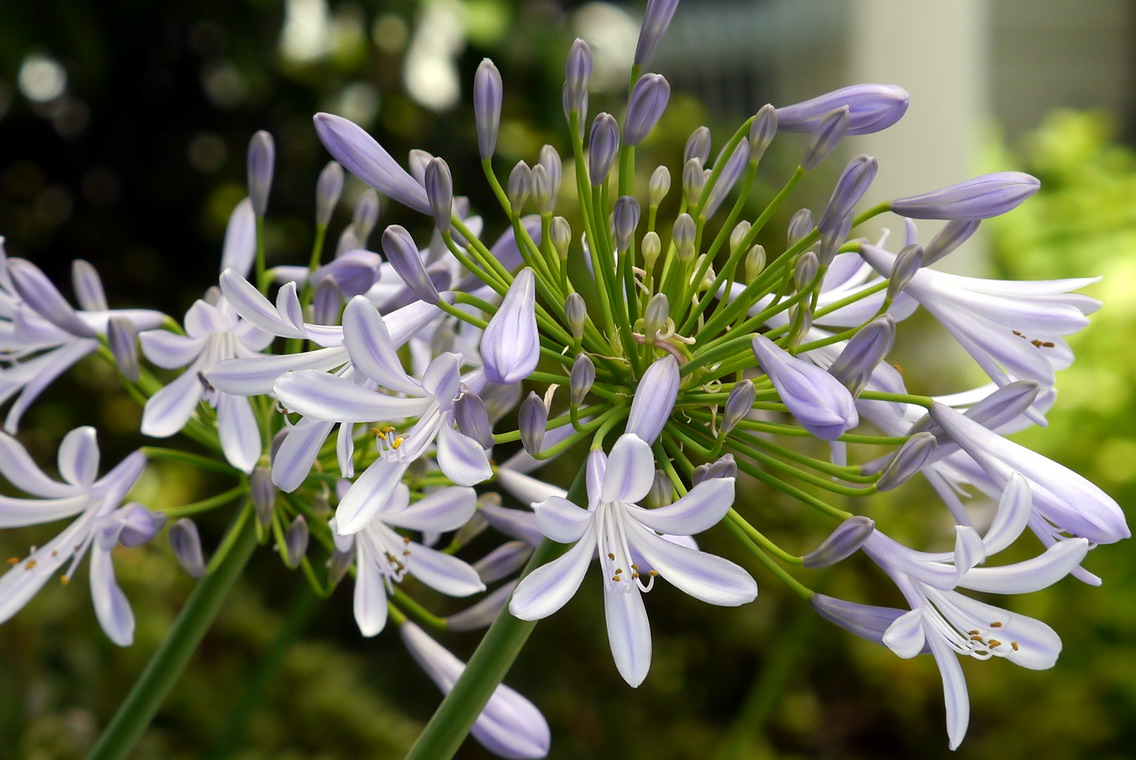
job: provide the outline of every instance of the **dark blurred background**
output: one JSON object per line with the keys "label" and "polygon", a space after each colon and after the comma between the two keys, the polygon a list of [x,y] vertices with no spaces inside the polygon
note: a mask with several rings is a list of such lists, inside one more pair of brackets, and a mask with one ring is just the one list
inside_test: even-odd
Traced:
{"label": "dark blurred background", "polygon": [[[216,278],[226,217],[245,193],[245,147],[257,128],[274,133],[278,157],[268,219],[269,263],[303,263],[310,245],[315,177],[328,158],[310,126],[314,111],[332,111],[363,124],[400,160],[417,147],[448,158],[458,189],[486,214],[491,239],[503,226],[478,168],[469,88],[477,62],[491,56],[505,77],[506,101],[496,163],[499,173],[550,143],[568,153],[559,99],[564,53],[575,35],[589,39],[597,57],[591,108],[619,113],[641,12],[640,3],[468,0],[362,2],[245,0],[174,3],[6,0],[0,7],[0,228],[9,254],[32,258],[69,293],[70,260],[86,258],[101,271],[112,306],[148,306],[179,317]],[[707,123],[721,146],[735,125],[766,101],[783,104],[857,81],[893,81],[913,93],[910,115],[888,134],[851,141],[846,151],[879,155],[882,169],[868,201],[915,193],[982,171],[1020,168],[1043,178],[1039,196],[944,263],[961,271],[1027,278],[1107,275],[1090,293],[1107,301],[1088,333],[1073,340],[1079,362],[1059,377],[1060,398],[1049,427],[1021,440],[1090,477],[1127,506],[1136,488],[1135,352],[1127,345],[1136,323],[1136,157],[1127,145],[1133,94],[1133,9],[1129,2],[886,2],[685,0],[652,66],[675,85],[670,109],[641,152],[644,176],[662,160],[678,179],[682,145],[692,128]],[[905,662],[822,622],[738,550],[722,530],[699,540],[749,566],[763,589],[757,603],[737,611],[704,606],[663,585],[648,597],[656,650],[651,675],[638,691],[625,686],[609,660],[599,592],[590,579],[567,609],[539,626],[508,681],[542,708],[554,728],[553,758],[946,758],[940,677],[929,657]],[[317,606],[299,576],[262,551],[136,754],[140,758],[400,758],[439,699],[431,683],[407,658],[393,630],[365,641],[354,626],[348,585]],[[1054,671],[1033,674],[1003,662],[965,662],[973,704],[970,734],[959,755],[980,758],[1132,758],[1136,744],[1135,562],[1125,544],[1094,552],[1088,566],[1106,579],[1100,590],[1066,579],[1055,589],[1008,602],[1013,609],[1048,620],[1064,638],[1067,648]],[[50,586],[0,631],[0,757],[81,758],[159,642],[191,587],[161,540],[118,558],[119,576],[140,621],[135,646],[119,651],[97,630],[84,585]],[[82,423],[99,425],[106,463],[141,445],[136,408],[104,365],[88,360],[53,387],[26,417],[21,436],[40,461],[48,461],[64,432]],[[942,544],[944,511],[927,489],[915,484],[859,506],[918,547]],[[982,380],[929,330],[897,349],[911,388],[949,393]],[[743,511],[792,551],[808,551],[826,526],[749,483],[740,491]],[[135,496],[156,507],[185,503],[229,487],[190,470],[162,466],[142,481]],[[899,605],[885,577],[855,559],[805,583],[846,599]],[[791,136],[776,142],[752,198],[767,199],[784,180],[805,144]],[[841,161],[834,160],[769,230],[777,238],[797,206],[822,207]],[[53,527],[5,532],[0,545],[15,555],[54,534]],[[385,202],[379,227],[397,221],[424,233],[423,220]],[[351,181],[332,228],[337,235],[363,186]],[[221,535],[227,514],[200,521],[208,547]],[[441,639],[465,658],[477,643],[475,635]],[[461,757],[488,756],[471,742]],[[565,462],[548,479],[567,482]]]}

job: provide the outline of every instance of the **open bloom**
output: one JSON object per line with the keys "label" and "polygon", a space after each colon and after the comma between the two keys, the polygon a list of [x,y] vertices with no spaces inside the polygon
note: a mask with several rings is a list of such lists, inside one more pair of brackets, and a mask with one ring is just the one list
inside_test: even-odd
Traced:
{"label": "open bloom", "polygon": [[657,574],[703,602],[732,607],[751,602],[757,595],[757,585],[745,570],[728,560],[668,541],[658,533],[687,536],[707,530],[721,520],[733,503],[734,478],[709,478],[696,485],[688,494],[667,507],[652,510],[636,506],[647,494],[654,479],[654,461],[649,445],[632,433],[620,437],[609,456],[598,450],[591,453],[587,462],[588,509],[584,509],[563,498],[553,496],[534,506],[541,531],[553,541],[576,544],[561,557],[534,570],[519,583],[509,607],[511,613],[524,620],[539,620],[557,611],[575,594],[593,557],[598,554],[604,578],[605,613],[609,641],[618,671],[631,686],[638,686],[648,674],[651,656],[650,628],[640,592],[650,591]]}
{"label": "open bloom", "polygon": [[11,563],[12,567],[0,579],[0,623],[8,619],[23,607],[67,560],[71,564],[60,579],[66,585],[80,561],[90,549],[90,585],[96,616],[108,637],[122,647],[133,642],[134,618],[128,601],[116,582],[110,554],[115,545],[134,546],[149,540],[162,526],[166,518],[134,503],[120,507],[121,501],[139,477],[145,465],[145,455],[135,451],[102,478],[96,480],[100,457],[93,427],[80,427],[67,434],[60,446],[57,464],[65,482],[53,481],[37,466],[20,443],[0,432],[0,471],[14,486],[37,498],[16,498],[0,496],[0,527],[23,527],[78,516],[69,526],[46,544]]}

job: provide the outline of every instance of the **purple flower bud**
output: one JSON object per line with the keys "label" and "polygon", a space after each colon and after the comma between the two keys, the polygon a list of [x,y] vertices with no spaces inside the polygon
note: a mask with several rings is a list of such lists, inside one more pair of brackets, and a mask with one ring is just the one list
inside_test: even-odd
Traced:
{"label": "purple flower bud", "polygon": [[283,558],[286,566],[290,568],[295,568],[299,566],[306,553],[310,537],[310,531],[306,520],[303,515],[297,515],[284,533],[284,554]]}
{"label": "purple flower bud", "polygon": [[255,133],[250,141],[247,156],[247,163],[249,196],[252,201],[253,209],[257,217],[263,217],[266,211],[269,194],[273,178],[275,151],[273,138],[268,132],[261,130]]}
{"label": "purple flower bud", "polygon": [[838,563],[855,553],[874,532],[874,521],[864,516],[854,516],[842,522],[822,543],[819,547],[802,558],[802,564],[806,567],[814,569],[829,567]]}
{"label": "purple flower bud", "polygon": [[72,262],[72,282],[77,301],[82,309],[90,311],[106,311],[108,307],[100,276],[95,268],[89,263],[81,259],[77,259]]}
{"label": "purple flower bud", "polygon": [[630,97],[623,129],[623,142],[630,146],[637,146],[658,122],[669,100],[671,86],[663,76],[656,74],[645,74],[635,84]]}
{"label": "purple flower bud", "polygon": [[796,104],[776,109],[779,130],[790,132],[813,132],[822,119],[834,109],[845,106],[849,109],[848,135],[863,135],[880,131],[896,123],[906,112],[909,101],[909,94],[901,88],[892,85],[862,84],[842,88]]}
{"label": "purple flower bud", "polygon": [[312,323],[320,325],[338,325],[344,296],[333,278],[326,278],[315,285],[312,303]]}
{"label": "purple flower bud", "polygon": [[980,220],[1007,213],[1038,191],[1041,183],[1036,177],[1020,172],[998,172],[971,179],[928,193],[892,201],[889,205],[891,211],[899,215],[915,219]]}
{"label": "purple flower bud", "polygon": [[620,252],[628,250],[631,244],[633,235],[640,219],[640,207],[638,201],[633,196],[621,196],[616,200],[613,212],[616,248]]}
{"label": "purple flower bud", "polygon": [[382,247],[388,261],[410,290],[422,301],[436,305],[440,296],[424,266],[418,250],[408,231],[400,225],[389,225],[382,234]]}
{"label": "purple flower bud", "polygon": [[675,494],[673,484],[670,480],[668,475],[662,470],[656,469],[654,477],[649,491],[647,497],[648,504],[653,508],[665,506],[673,503]]}
{"label": "purple flower bud", "polygon": [[353,220],[351,229],[354,234],[356,243],[354,248],[364,248],[377,223],[380,211],[380,199],[378,193],[372,189],[368,189],[361,194],[357,200],[353,212]]}
{"label": "purple flower bud", "polygon": [[499,129],[503,94],[503,87],[500,72],[490,59],[486,58],[479,65],[475,75],[473,90],[473,102],[480,157],[484,160],[492,157],[494,153]]}
{"label": "purple flower bud", "polygon": [[532,391],[522,404],[518,413],[518,427],[522,444],[524,448],[531,456],[540,452],[546,430],[548,417],[548,410],[542,398],[533,392]]}
{"label": "purple flower bud", "polygon": [[325,281],[331,281],[335,283],[339,296],[349,298],[366,293],[380,278],[382,260],[378,254],[364,250],[355,250],[342,253],[332,261],[316,270],[311,276],[312,285],[318,289]]}
{"label": "purple flower bud", "polygon": [[684,164],[692,158],[696,158],[704,165],[708,160],[711,147],[711,133],[708,127],[704,126],[700,126],[693,131],[686,142],[683,155]]}
{"label": "purple flower bud", "polygon": [[654,52],[666,31],[677,7],[679,0],[648,0],[634,58],[634,64],[641,67],[645,65]]}
{"label": "purple flower bud", "polygon": [[671,184],[671,178],[669,170],[664,166],[659,165],[654,171],[649,181],[648,188],[648,198],[650,207],[658,207],[669,191]]}
{"label": "purple flower bud", "polygon": [[755,115],[747,138],[750,146],[749,155],[749,160],[754,163],[759,162],[778,131],[778,116],[777,111],[771,104],[766,104]]}
{"label": "purple flower bud", "polygon": [[178,562],[188,575],[195,578],[202,578],[205,573],[205,564],[199,532],[194,522],[187,518],[181,518],[171,526],[168,534],[171,547]]}
{"label": "purple flower bud", "polygon": [[520,160],[510,173],[507,183],[507,194],[513,214],[517,214],[521,212],[533,189],[533,177],[530,169],[526,162]]}
{"label": "purple flower bud", "polygon": [[434,155],[425,150],[417,149],[411,149],[408,154],[408,166],[410,175],[420,184],[424,186],[425,182],[425,170],[426,166],[434,157]]}
{"label": "purple flower bud", "polygon": [[873,320],[859,330],[849,341],[841,353],[828,369],[829,373],[850,390],[854,396],[858,396],[868,383],[877,364],[890,352],[895,340],[895,323],[891,316],[886,314]]}
{"label": "purple flower bud", "polygon": [[747,282],[752,282],[763,271],[766,261],[766,253],[764,247],[760,245],[755,245],[750,248],[746,255],[745,262],[745,275]]}
{"label": "purple flower bud", "polygon": [[736,478],[738,473],[738,468],[733,454],[726,454],[715,461],[707,464],[703,479],[724,478]]}
{"label": "purple flower bud", "polygon": [[595,367],[593,362],[587,354],[579,353],[575,359],[570,372],[570,405],[579,406],[590,390],[595,380]]}
{"label": "purple flower bud", "polygon": [[882,644],[884,634],[894,621],[907,612],[899,609],[852,603],[817,593],[810,599],[810,603],[819,615],[829,621],[871,642]]}
{"label": "purple flower bud", "polygon": [[[709,193],[701,214],[704,218],[711,218],[716,212],[727,195],[734,187],[746,167],[749,160],[749,142],[743,141],[738,144],[726,163]],[[723,157],[719,156],[717,161],[721,161]]]}
{"label": "purple flower bud", "polygon": [[343,188],[345,175],[342,167],[337,161],[329,161],[321,172],[317,180],[316,201],[316,222],[318,227],[326,227],[329,223],[340,198]]}
{"label": "purple flower bud", "polygon": [[565,74],[565,108],[566,116],[569,110],[575,110],[582,113],[586,112],[586,98],[591,75],[593,62],[590,48],[584,40],[577,38],[573,43],[567,56]]}
{"label": "purple flower bud", "polygon": [[26,305],[46,320],[65,332],[80,338],[94,338],[97,334],[80,319],[76,312],[40,269],[30,262],[19,258],[10,258],[7,263],[7,271],[16,292]]}
{"label": "purple flower bud", "polygon": [[836,145],[842,140],[849,130],[849,108],[845,106],[834,110],[821,119],[813,133],[813,138],[800,163],[801,168],[805,170],[812,170],[835,149]]}
{"label": "purple flower bud", "polygon": [[833,230],[839,225],[843,217],[853,210],[870,186],[876,175],[878,168],[878,162],[874,157],[859,155],[850,160],[839,178],[829,202],[817,226],[822,233]]}
{"label": "purple flower bud", "polygon": [[487,409],[484,403],[478,394],[467,391],[462,393],[454,403],[453,410],[458,429],[464,435],[478,442],[483,448],[487,449],[493,447],[493,437]]}
{"label": "purple flower bud", "polygon": [[802,208],[793,214],[790,220],[787,233],[787,246],[790,247],[794,246],[809,234],[815,226],[813,214],[809,208]]}
{"label": "purple flower bud", "polygon": [[682,189],[688,206],[695,206],[700,197],[706,181],[706,176],[703,169],[703,164],[696,158],[690,158],[684,165],[682,175]]}
{"label": "purple flower bud", "polygon": [[817,437],[826,440],[834,440],[847,430],[858,424],[859,420],[853,399],[848,390],[831,375],[808,361],[792,356],[763,335],[756,335],[753,341],[753,349],[760,366],[773,382],[782,402],[804,427]]}
{"label": "purple flower bud", "polygon": [[426,194],[421,184],[416,181],[362,128],[346,119],[326,113],[317,113],[314,118],[317,135],[330,153],[349,171],[367,184],[389,197],[421,213],[429,215],[431,210]]}
{"label": "purple flower bud", "polygon": [[[492,624],[501,610],[508,602],[519,579],[515,579],[501,586],[470,607],[446,618],[446,630],[463,631],[481,630]],[[509,572],[513,572],[523,566],[532,552],[532,548],[523,541],[515,541],[504,544],[482,560],[474,564],[474,568],[478,570],[483,582],[489,583],[481,569],[491,570],[485,564],[492,559],[498,566],[510,561],[518,565]]]}
{"label": "purple flower bud", "polygon": [[533,547],[521,540],[513,540],[499,546],[473,565],[483,583],[488,584],[506,578],[522,568],[533,551]]}
{"label": "purple flower bud", "polygon": [[555,198],[550,177],[547,170],[543,165],[538,163],[531,170],[532,184],[532,197],[539,213],[551,213],[555,207]]}
{"label": "purple flower bud", "polygon": [[884,468],[876,485],[877,491],[886,491],[891,490],[904,483],[920,471],[934,453],[936,446],[935,436],[926,432],[921,432],[913,435],[898,449]]}
{"label": "purple flower bud", "polygon": [[540,345],[535,316],[535,286],[533,270],[526,267],[519,272],[504,298],[498,310],[485,329],[481,341],[480,350],[487,379],[492,383],[505,384],[517,382],[526,378],[535,370],[538,362]]}
{"label": "purple flower bud", "polygon": [[898,296],[922,266],[923,256],[923,250],[921,246],[915,245],[909,245],[904,247],[896,257],[890,275],[886,295],[886,301],[890,303]]}
{"label": "purple flower bud", "polygon": [[246,197],[234,207],[227,223],[223,241],[220,271],[230,268],[247,278],[254,263],[256,250],[256,217],[252,209],[251,199]]}
{"label": "purple flower bud", "polygon": [[587,315],[587,307],[583,297],[576,293],[572,293],[567,296],[565,303],[566,318],[573,338],[578,341],[583,334]]}
{"label": "purple flower bud", "polygon": [[448,233],[451,228],[451,220],[453,196],[453,185],[451,173],[447,163],[442,158],[434,158],[427,164],[424,175],[426,192],[432,209],[436,227],[443,233]]}
{"label": "purple flower bud", "polygon": [[[351,548],[343,550],[336,546],[327,562],[328,572],[328,583],[330,587],[335,587],[347,573],[356,556],[356,552],[354,548],[354,536],[345,537],[351,541]],[[338,536],[333,529],[332,536],[339,538],[344,538]]]}
{"label": "purple flower bud", "polygon": [[542,213],[552,213],[555,207],[562,180],[563,173],[562,162],[559,154],[552,145],[544,145],[539,153],[538,164],[543,167],[547,175],[548,181],[547,199],[543,202],[538,198],[538,210]]}
{"label": "purple flower bud", "polygon": [[923,266],[928,266],[938,261],[956,249],[972,236],[980,224],[980,220],[958,220],[948,222],[932,239],[924,249]]}
{"label": "purple flower bud", "polygon": [[633,433],[650,445],[654,442],[669,419],[676,400],[680,380],[678,364],[673,356],[668,355],[655,361],[644,373],[635,391],[626,428],[626,433]]}
{"label": "purple flower bud", "polygon": [[134,324],[127,317],[111,317],[108,321],[108,330],[107,335],[109,347],[119,371],[124,377],[132,382],[137,382],[140,376],[139,352],[138,347],[137,330]]}
{"label": "purple flower bud", "polygon": [[556,216],[551,220],[549,234],[550,240],[560,259],[565,260],[567,257],[571,241],[571,228],[567,220],[561,216]]}
{"label": "purple flower bud", "polygon": [[258,519],[261,525],[267,527],[271,525],[276,503],[276,488],[272,481],[271,471],[268,467],[257,466],[250,476],[250,496]]}
{"label": "purple flower bud", "polygon": [[1043,387],[1035,380],[1020,380],[1008,384],[999,388],[967,410],[964,415],[991,430],[996,430],[1022,416],[1037,399]]}
{"label": "purple flower bud", "polygon": [[675,245],[677,254],[680,260],[688,261],[694,256],[694,246],[697,232],[696,225],[692,217],[686,213],[682,213],[677,217],[672,229],[672,241]]}
{"label": "purple flower bud", "polygon": [[600,113],[593,121],[589,139],[589,169],[591,185],[596,186],[603,184],[606,180],[619,149],[620,142],[618,125],[614,117],[607,113]]}
{"label": "purple flower bud", "polygon": [[799,256],[795,265],[793,274],[795,287],[799,292],[810,288],[819,271],[819,260],[815,253],[811,251],[807,251]]}
{"label": "purple flower bud", "polygon": [[735,428],[737,424],[749,414],[752,409],[756,394],[756,389],[752,382],[747,379],[735,384],[728,397],[725,406],[720,429],[722,435],[727,434]]}
{"label": "purple flower bud", "polygon": [[847,239],[854,220],[853,212],[849,211],[830,229],[822,232],[820,245],[817,251],[818,258],[822,266],[827,267],[832,263],[840,248]]}
{"label": "purple flower bud", "polygon": [[656,293],[649,300],[644,313],[644,333],[648,340],[652,340],[656,332],[663,328],[669,315],[669,300],[665,293]]}
{"label": "purple flower bud", "polygon": [[165,514],[149,510],[140,504],[132,501],[114,512],[113,532],[117,534],[116,541],[124,547],[135,547],[151,540],[161,529],[165,525],[167,518]]}

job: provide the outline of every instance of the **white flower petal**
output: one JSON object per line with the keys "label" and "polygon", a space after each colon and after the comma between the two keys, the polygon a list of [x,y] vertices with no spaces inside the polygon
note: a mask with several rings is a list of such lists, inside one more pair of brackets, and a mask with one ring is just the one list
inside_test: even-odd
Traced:
{"label": "white flower petal", "polygon": [[335,517],[338,534],[343,535],[357,533],[365,528],[384,507],[395,491],[407,469],[408,463],[396,460],[379,459],[368,467],[350,487],[343,496],[337,509]]}
{"label": "white flower petal", "polygon": [[436,532],[444,532],[457,529],[469,521],[476,511],[477,493],[470,487],[448,487],[440,489],[429,494],[409,507],[400,511],[384,511],[380,517],[386,524],[414,530]]}
{"label": "white flower petal", "polygon": [[251,472],[256,465],[261,453],[261,443],[259,427],[248,397],[219,393],[217,399],[218,425],[223,452],[228,462],[238,469],[247,473]]}
{"label": "white flower petal", "polygon": [[735,478],[710,478],[701,482],[673,504],[655,509],[644,509],[637,507],[628,507],[629,514],[640,523],[660,533],[689,536],[705,531],[722,520],[734,501]]}
{"label": "white flower petal", "polygon": [[753,601],[757,594],[757,584],[743,568],[723,558],[696,550],[677,545],[653,533],[625,515],[621,515],[621,520],[633,548],[638,551],[659,574],[678,589],[707,603],[723,606],[736,606]]}
{"label": "white flower petal", "polygon": [[348,304],[343,313],[344,344],[355,367],[382,387],[416,396],[422,395],[422,386],[408,376],[397,354],[397,349],[390,336],[384,320],[372,304],[364,296],[356,296]]}
{"label": "white flower petal", "polygon": [[931,651],[936,661],[943,683],[947,730],[950,749],[956,750],[965,736],[969,721],[970,704],[964,674],[955,652],[943,639],[932,636],[929,640]]}
{"label": "white flower petal", "polygon": [[118,646],[128,646],[133,642],[134,626],[134,618],[129,602],[116,581],[110,551],[101,548],[96,544],[90,549],[90,582],[93,602],[96,616],[107,635]]}
{"label": "white flower petal", "polygon": [[221,274],[220,285],[225,297],[239,315],[267,333],[281,337],[307,339],[308,335],[282,316],[274,305],[254,286],[234,270],[228,269]]}
{"label": "white flower petal", "polygon": [[362,634],[367,637],[375,636],[383,630],[388,616],[387,594],[383,574],[366,555],[364,548],[357,549],[356,574],[353,599],[354,616]]}
{"label": "white flower petal", "polygon": [[595,526],[590,526],[581,539],[562,556],[537,568],[519,582],[510,602],[509,609],[514,616],[524,620],[536,620],[545,618],[559,610],[576,592],[595,553],[596,541]]}
{"label": "white flower petal", "polygon": [[142,414],[141,432],[146,435],[159,438],[169,437],[181,430],[192,416],[201,397],[203,390],[201,383],[195,372],[190,369],[154,394],[146,403]]}
{"label": "white flower petal", "polygon": [[595,513],[586,510],[563,497],[554,496],[533,505],[538,526],[545,536],[559,543],[573,543],[580,540],[590,524]]}
{"label": "white flower petal", "polygon": [[421,582],[439,592],[456,597],[464,597],[486,590],[477,572],[466,562],[423,545],[415,543],[408,546],[409,553],[400,558],[410,573]]}
{"label": "white flower petal", "polygon": [[635,434],[624,434],[617,441],[608,457],[600,498],[603,503],[620,502],[635,504],[648,494],[654,479],[654,459],[649,445]]}
{"label": "white flower petal", "polygon": [[305,419],[290,430],[281,443],[272,461],[272,481],[281,491],[292,492],[298,488],[310,472],[322,446],[335,423],[316,420]]}
{"label": "white flower petal", "polygon": [[54,498],[69,496],[75,493],[75,487],[57,482],[49,478],[35,463],[21,444],[15,439],[0,431],[0,472],[10,483],[26,493],[41,497]]}
{"label": "white flower petal", "polygon": [[632,688],[639,686],[647,675],[651,664],[652,646],[649,622],[638,585],[630,583],[617,584],[604,580],[605,619],[610,647],[618,672]]}
{"label": "white flower petal", "polygon": [[430,403],[429,399],[396,397],[369,390],[346,379],[314,370],[299,370],[286,373],[277,379],[274,388],[275,394],[286,407],[292,411],[318,419],[336,422],[366,422],[414,417],[424,412]]}
{"label": "white flower petal", "polygon": [[187,365],[200,355],[208,338],[204,337],[195,338],[176,334],[166,330],[148,330],[138,335],[144,356],[153,364],[164,369],[176,369]]}
{"label": "white flower petal", "polygon": [[1080,565],[1089,550],[1089,541],[1081,538],[1060,541],[1049,547],[1042,555],[1014,564],[991,568],[974,568],[960,578],[958,585],[972,590],[1006,594],[1026,593],[1046,588],[1063,578]]}
{"label": "white flower petal", "polygon": [[437,439],[437,458],[439,467],[450,480],[460,485],[471,486],[486,480],[492,476],[492,471],[485,451],[478,442],[451,427],[448,418],[440,426]]}
{"label": "white flower petal", "polygon": [[9,497],[0,495],[0,528],[22,527],[50,522],[80,513],[87,507],[91,500],[89,495],[85,493],[80,495],[51,499],[25,499]]}
{"label": "white flower petal", "polygon": [[237,395],[264,395],[272,392],[275,380],[290,370],[313,370],[330,371],[345,364],[350,360],[345,349],[333,347],[295,354],[268,355],[245,358],[225,359],[215,364],[205,372],[207,380],[220,391]]}

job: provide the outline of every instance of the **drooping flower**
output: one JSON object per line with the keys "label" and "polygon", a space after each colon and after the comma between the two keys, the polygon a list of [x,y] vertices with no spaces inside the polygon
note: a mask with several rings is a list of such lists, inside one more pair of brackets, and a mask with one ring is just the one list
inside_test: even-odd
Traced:
{"label": "drooping flower", "polygon": [[133,642],[134,618],[128,601],[116,581],[110,553],[116,545],[135,546],[151,539],[165,522],[165,517],[135,503],[119,506],[141,474],[147,460],[140,450],[133,453],[98,480],[99,452],[93,427],[80,427],[67,434],[58,451],[58,468],[65,482],[52,481],[35,463],[21,444],[6,434],[0,432],[0,471],[14,486],[36,498],[0,497],[0,527],[8,528],[39,524],[77,516],[69,526],[47,543],[16,560],[0,580],[0,622],[6,621],[22,608],[69,559],[70,565],[60,580],[66,584],[85,555],[90,551],[90,585],[96,616],[108,637],[121,647]]}
{"label": "drooping flower", "polygon": [[575,544],[561,557],[534,570],[519,583],[509,607],[511,614],[532,621],[552,615],[575,594],[593,557],[598,556],[604,577],[605,614],[609,641],[618,671],[631,686],[638,686],[648,674],[651,657],[650,628],[640,593],[650,590],[659,575],[683,591],[707,603],[733,607],[753,601],[758,591],[755,583],[744,569],[725,559],[669,542],[658,533],[687,536],[707,530],[722,519],[733,502],[734,478],[709,478],[696,485],[686,496],[666,507],[650,510],[636,505],[647,495],[654,477],[654,461],[649,445],[632,433],[620,437],[609,456],[598,450],[591,452],[587,464],[588,509],[582,508],[565,499],[554,496],[534,505],[540,530],[553,541]]}

